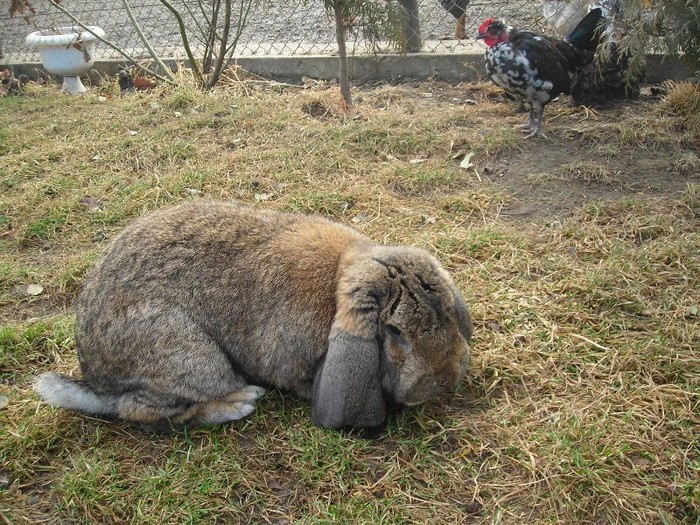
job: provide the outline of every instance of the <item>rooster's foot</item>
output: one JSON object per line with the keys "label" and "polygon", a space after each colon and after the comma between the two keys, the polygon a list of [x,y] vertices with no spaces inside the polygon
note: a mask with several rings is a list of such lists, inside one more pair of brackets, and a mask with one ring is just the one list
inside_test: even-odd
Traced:
{"label": "rooster's foot", "polygon": [[523,138],[528,139],[534,137],[539,137],[545,139],[548,137],[539,129],[537,129],[533,130]]}

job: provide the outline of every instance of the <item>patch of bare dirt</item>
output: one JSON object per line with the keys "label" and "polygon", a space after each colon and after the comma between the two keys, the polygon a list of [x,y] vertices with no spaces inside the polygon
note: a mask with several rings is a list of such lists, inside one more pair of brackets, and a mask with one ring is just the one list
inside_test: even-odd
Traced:
{"label": "patch of bare dirt", "polygon": [[[529,141],[524,150],[511,158],[496,162],[485,179],[486,183],[498,186],[506,190],[514,198],[503,211],[504,215],[517,219],[529,219],[539,217],[559,217],[568,215],[576,208],[591,202],[610,201],[646,195],[677,197],[684,191],[691,180],[700,181],[700,173],[684,173],[677,165],[680,154],[665,150],[649,150],[641,148],[622,153],[613,158],[601,158],[596,152],[586,148],[580,141],[566,141],[558,139],[535,139]],[[688,150],[686,156],[696,155]]]}
{"label": "patch of bare dirt", "polygon": [[[648,87],[643,89],[639,99],[619,101],[603,104],[601,109],[573,107],[569,97],[563,96],[549,104],[544,112],[543,131],[547,136],[521,140],[519,146],[478,164],[480,185],[500,188],[512,197],[501,214],[514,220],[551,220],[569,215],[577,208],[590,202],[611,201],[645,195],[677,197],[693,182],[700,183],[700,140],[685,131],[663,107],[663,99]],[[452,111],[462,114],[465,128],[471,126],[470,118],[486,129],[503,129],[505,133],[512,133],[514,125],[527,122],[527,113],[518,113],[515,104],[507,99],[500,89],[485,83],[451,84],[424,82],[406,82],[404,94],[416,105],[416,114],[431,107],[433,111]]]}

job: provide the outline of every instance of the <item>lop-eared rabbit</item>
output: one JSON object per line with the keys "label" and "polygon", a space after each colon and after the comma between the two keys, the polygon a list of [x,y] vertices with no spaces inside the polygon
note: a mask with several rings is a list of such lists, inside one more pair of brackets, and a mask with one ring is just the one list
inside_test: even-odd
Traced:
{"label": "lop-eared rabbit", "polygon": [[49,404],[89,414],[122,419],[155,430],[224,423],[248,416],[267,386],[289,391],[312,402],[312,422],[323,427],[375,427],[384,424],[388,404],[416,405],[446,391],[459,382],[467,369],[472,328],[469,312],[449,274],[432,255],[419,248],[378,245],[352,229],[319,217],[262,210],[230,202],[202,200],[156,211],[136,221],[115,238],[87,277],[77,302],[75,335],[82,380],[48,372],[38,377],[34,388]]}

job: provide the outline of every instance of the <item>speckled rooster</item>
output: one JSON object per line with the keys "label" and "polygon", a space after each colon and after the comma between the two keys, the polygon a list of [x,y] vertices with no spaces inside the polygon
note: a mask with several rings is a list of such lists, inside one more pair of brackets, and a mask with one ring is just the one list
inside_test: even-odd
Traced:
{"label": "speckled rooster", "polygon": [[578,68],[592,61],[599,39],[599,26],[602,16],[601,9],[594,9],[581,21],[566,39],[557,39],[530,31],[509,28],[501,21],[489,18],[484,21],[479,28],[477,39],[483,39],[488,48],[485,55],[487,72],[492,81],[517,98],[525,100],[530,106],[530,116],[529,123],[523,127],[529,132],[528,137],[541,135],[542,117],[545,105],[562,93],[569,93],[571,81],[569,75]]}

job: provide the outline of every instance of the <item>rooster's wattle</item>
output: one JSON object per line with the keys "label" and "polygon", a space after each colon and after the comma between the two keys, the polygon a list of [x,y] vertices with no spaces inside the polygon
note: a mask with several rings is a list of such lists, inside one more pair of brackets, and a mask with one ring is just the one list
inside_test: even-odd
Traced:
{"label": "rooster's wattle", "polygon": [[530,103],[530,122],[525,126],[529,133],[527,138],[541,134],[542,116],[545,105],[560,94],[570,92],[570,74],[580,67],[591,62],[599,40],[599,32],[598,28],[602,15],[601,9],[593,9],[581,21],[566,39],[557,39],[533,32],[515,29],[509,30],[503,22],[490,18],[486,19],[479,28],[477,39],[482,39],[488,47],[485,56],[487,73],[491,80],[514,96]]}

